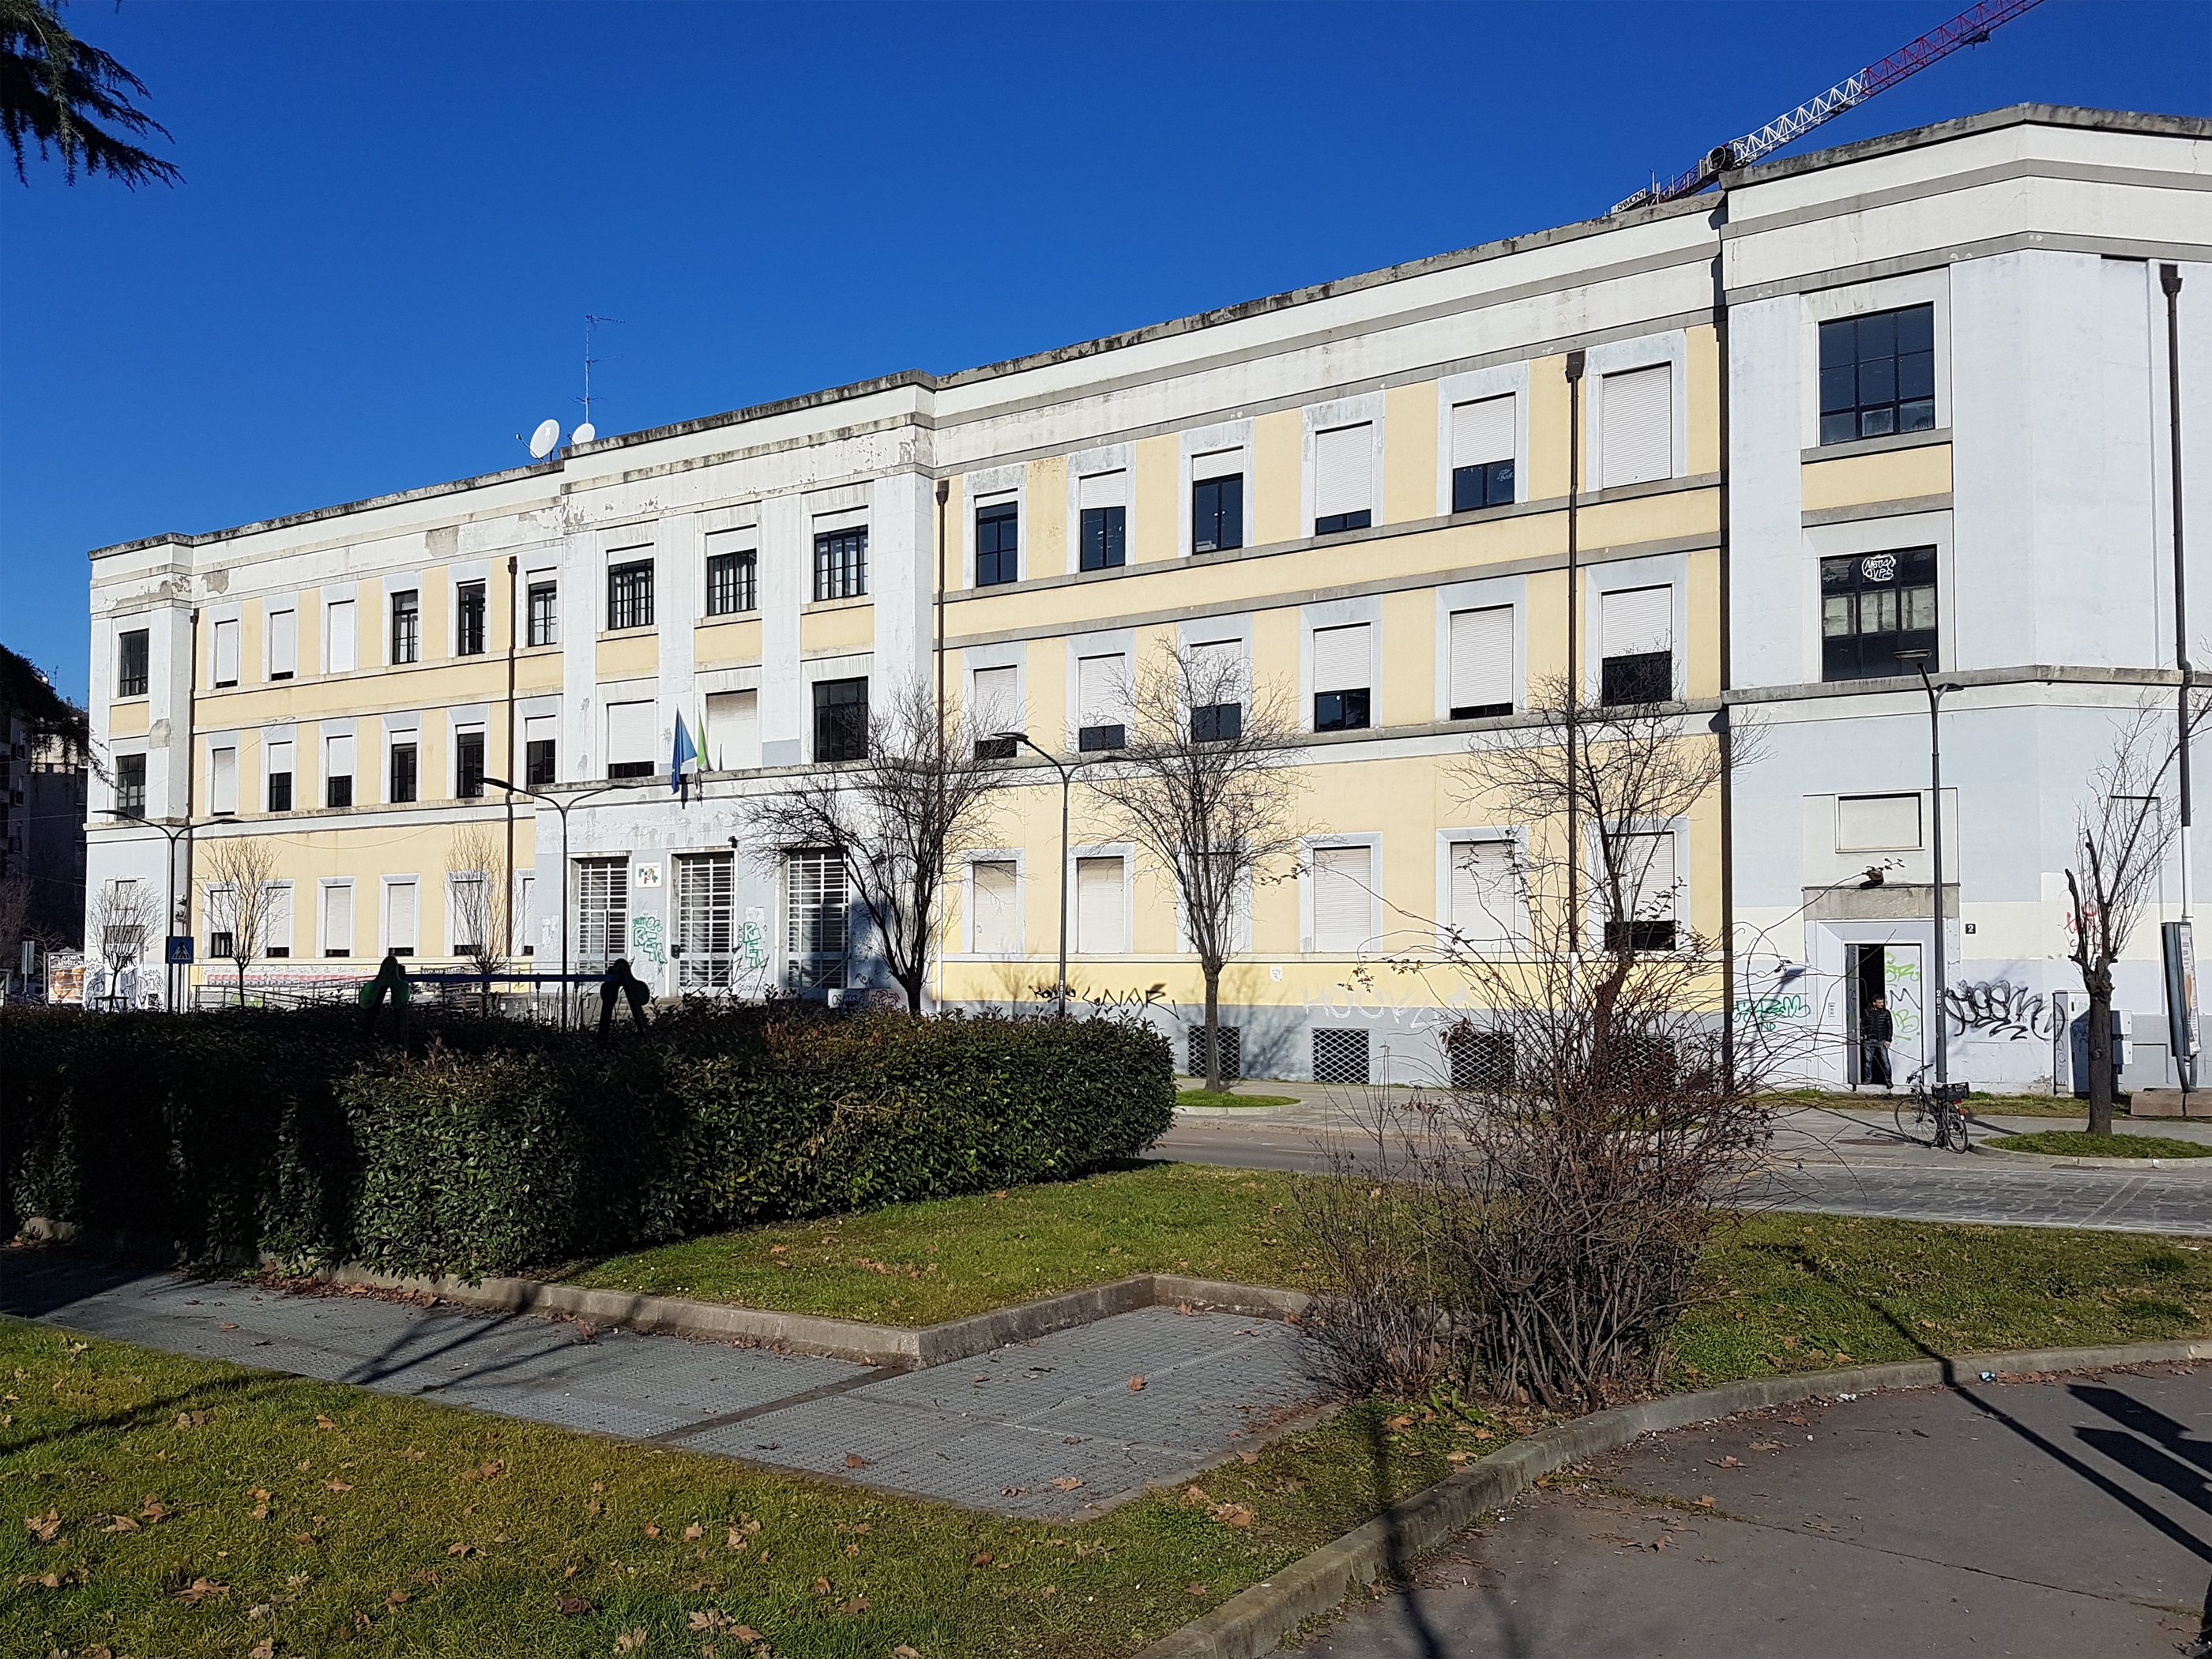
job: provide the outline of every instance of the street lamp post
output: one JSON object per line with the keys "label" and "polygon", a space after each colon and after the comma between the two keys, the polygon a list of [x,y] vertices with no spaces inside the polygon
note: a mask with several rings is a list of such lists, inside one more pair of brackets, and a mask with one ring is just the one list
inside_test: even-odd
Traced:
{"label": "street lamp post", "polygon": [[1897,652],[1899,659],[1911,662],[1918,672],[1929,702],[1930,721],[1932,908],[1934,914],[1934,994],[1932,999],[1923,991],[1923,1019],[1933,1018],[1936,1036],[1936,1075],[1939,1087],[1948,1085],[1948,1036],[1942,999],[1947,978],[1943,882],[1940,730],[1941,698],[1952,687],[1935,685],[1927,672],[1932,653],[1924,649]]}
{"label": "street lamp post", "polygon": [[165,927],[164,943],[165,996],[169,1012],[175,1012],[178,1000],[176,994],[177,965],[167,962],[167,932],[177,926],[175,883],[176,849],[180,837],[189,836],[194,826],[189,819],[175,828],[118,808],[98,809],[103,814],[157,830],[167,836],[170,850],[167,863],[167,908],[164,914]]}
{"label": "street lamp post", "polygon": [[572,796],[565,800],[495,776],[485,775],[483,783],[544,802],[556,810],[561,823],[560,908],[561,962],[559,997],[563,1030],[569,1023],[569,999],[568,992],[569,952],[568,870],[569,844],[568,811],[595,795],[639,787],[629,783],[608,783]]}
{"label": "street lamp post", "polygon": [[1056,1018],[1065,1020],[1066,1012],[1068,890],[1071,873],[1068,866],[1069,805],[1073,769],[1032,741],[1024,732],[1004,732],[993,734],[999,740],[1019,743],[1040,755],[1060,776],[1062,800],[1060,844],[1058,967],[1056,984]]}

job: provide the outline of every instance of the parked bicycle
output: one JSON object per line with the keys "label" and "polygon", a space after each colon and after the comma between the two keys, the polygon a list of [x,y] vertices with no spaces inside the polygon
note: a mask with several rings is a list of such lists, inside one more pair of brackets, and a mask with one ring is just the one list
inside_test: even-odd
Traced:
{"label": "parked bicycle", "polygon": [[1899,1133],[1918,1143],[1963,1153],[1970,1150],[1967,1118],[1963,1104],[1971,1092],[1971,1085],[1962,1081],[1928,1085],[1923,1066],[1911,1073],[1910,1092],[1898,1097],[1893,1114]]}

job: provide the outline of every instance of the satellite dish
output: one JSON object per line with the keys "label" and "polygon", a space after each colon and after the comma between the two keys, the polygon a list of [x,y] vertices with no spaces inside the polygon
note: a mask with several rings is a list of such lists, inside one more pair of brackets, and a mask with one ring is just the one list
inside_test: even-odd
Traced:
{"label": "satellite dish", "polygon": [[559,442],[560,430],[557,421],[549,418],[542,422],[534,431],[529,445],[529,452],[532,459],[544,459]]}
{"label": "satellite dish", "polygon": [[596,427],[587,422],[574,428],[571,434],[571,444],[581,444],[592,442],[596,437]]}

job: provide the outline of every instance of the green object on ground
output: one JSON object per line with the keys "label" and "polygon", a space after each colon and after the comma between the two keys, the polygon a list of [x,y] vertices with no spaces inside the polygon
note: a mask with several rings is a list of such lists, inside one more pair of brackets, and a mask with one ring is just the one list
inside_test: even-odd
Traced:
{"label": "green object on ground", "polygon": [[2097,1156],[2151,1158],[2193,1158],[2212,1157],[2212,1145],[2176,1138],[2130,1133],[2100,1136],[2085,1132],[2053,1130],[1994,1138],[1984,1144],[2000,1150],[2066,1157]]}
{"label": "green object on ground", "polygon": [[1201,1089],[1184,1089],[1178,1094],[1176,1104],[1181,1107],[1228,1108],[1270,1107],[1300,1103],[1297,1097],[1276,1095],[1251,1095],[1237,1093],[1228,1091],[1211,1091]]}
{"label": "green object on ground", "polygon": [[[1906,1098],[1906,1091],[1901,1089],[1890,1095],[1874,1088],[1854,1093],[1808,1088],[1770,1092],[1759,1097],[1771,1110],[1786,1111],[1814,1106],[1834,1110],[1888,1114],[1899,1100]],[[1994,1095],[1976,1091],[1968,1097],[1967,1110],[1984,1116],[1995,1115],[2085,1118],[2087,1103],[2069,1097],[2047,1094]]]}

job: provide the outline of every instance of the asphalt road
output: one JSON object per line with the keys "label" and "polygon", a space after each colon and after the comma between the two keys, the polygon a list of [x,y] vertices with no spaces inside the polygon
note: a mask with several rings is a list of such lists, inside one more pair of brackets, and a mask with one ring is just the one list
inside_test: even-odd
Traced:
{"label": "asphalt road", "polygon": [[1869,1656],[2003,1655],[2043,1659],[2170,1659],[2212,1652],[2212,1368],[2159,1366],[2143,1371],[1880,1395],[1816,1407],[1778,1408],[1644,1439],[1587,1468],[1591,1482],[1534,1492],[1430,1559],[1411,1586],[1380,1596],[1305,1643],[1300,1651],[1336,1659],[1552,1659],[1605,1655],[1698,1655],[1703,1659],[1869,1659]]}

